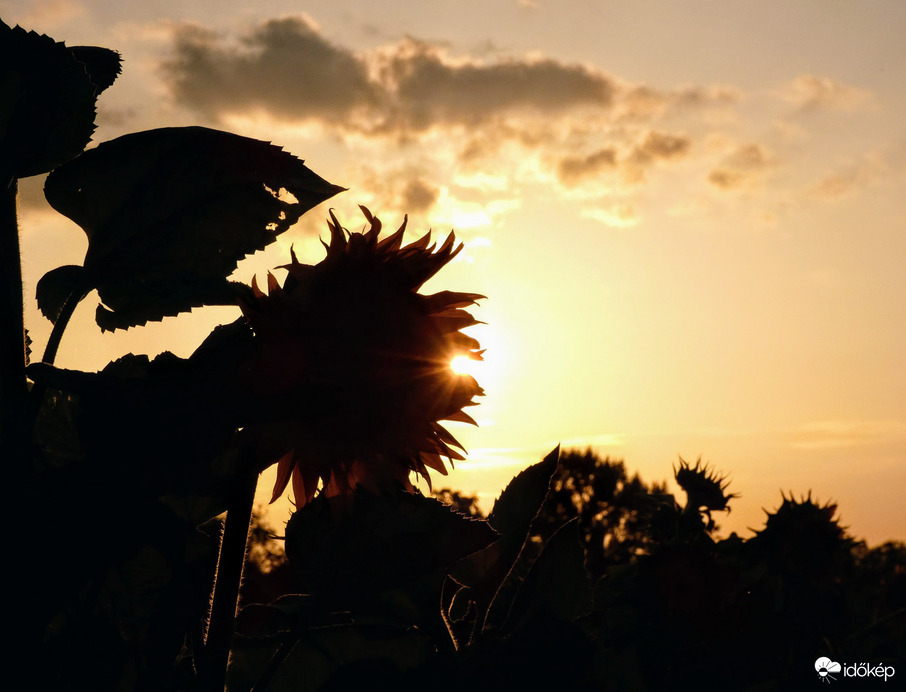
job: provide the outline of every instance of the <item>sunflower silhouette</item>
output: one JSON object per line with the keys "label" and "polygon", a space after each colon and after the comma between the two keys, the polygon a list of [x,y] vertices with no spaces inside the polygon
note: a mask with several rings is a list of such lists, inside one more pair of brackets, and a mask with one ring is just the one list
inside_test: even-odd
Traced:
{"label": "sunflower silhouette", "polygon": [[424,296],[418,290],[461,251],[452,232],[439,246],[430,244],[430,232],[408,245],[402,245],[407,219],[396,232],[380,240],[381,222],[366,207],[360,207],[370,227],[357,234],[344,229],[331,210],[326,257],[316,265],[301,264],[292,251],[283,285],[268,272],[266,294],[252,281],[252,298],[241,307],[254,332],[255,348],[243,370],[257,396],[270,397],[284,413],[258,427],[259,448],[267,463],[279,464],[271,502],[282,494],[291,480],[297,508],[311,501],[320,486],[327,497],[350,497],[359,485],[376,493],[398,484],[411,491],[410,472],[416,472],[430,484],[429,468],[446,476],[445,461],[461,460],[463,448],[440,421],[476,422],[463,410],[484,392],[472,376],[454,373],[449,364],[458,356],[481,360],[480,343],[460,330],[478,323],[466,309],[484,295],[447,291]]}

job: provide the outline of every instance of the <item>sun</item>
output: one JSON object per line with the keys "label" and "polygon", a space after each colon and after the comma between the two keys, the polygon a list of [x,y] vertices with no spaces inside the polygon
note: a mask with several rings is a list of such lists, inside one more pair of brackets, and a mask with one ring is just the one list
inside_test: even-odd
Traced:
{"label": "sun", "polygon": [[469,374],[475,376],[476,365],[481,362],[463,355],[459,355],[450,360],[449,368],[455,373],[461,375]]}

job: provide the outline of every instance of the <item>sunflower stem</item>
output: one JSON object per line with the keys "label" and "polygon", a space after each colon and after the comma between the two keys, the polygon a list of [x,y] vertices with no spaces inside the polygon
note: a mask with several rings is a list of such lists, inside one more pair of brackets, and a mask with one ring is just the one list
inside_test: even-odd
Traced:
{"label": "sunflower stem", "polygon": [[245,480],[228,507],[223,533],[215,582],[211,614],[203,659],[204,663],[201,673],[203,683],[200,689],[216,692],[223,692],[235,625],[239,593],[246,556],[247,544],[257,480],[257,473]]}
{"label": "sunflower stem", "polygon": [[[0,421],[0,436],[6,457],[10,462],[6,467],[14,469],[24,469],[25,465],[14,460],[24,460],[27,453],[30,439],[26,418],[27,384],[25,371],[26,353],[24,322],[24,307],[18,225],[16,210],[16,200],[18,188],[17,179],[11,175],[2,184],[0,203],[0,296],[0,407],[2,414]],[[24,478],[10,479],[10,487],[23,487]]]}
{"label": "sunflower stem", "polygon": [[69,296],[64,303],[55,323],[49,338],[43,355],[42,362],[49,364],[53,364],[64,332],[73,314],[76,307],[83,297],[80,291],[74,290]]}

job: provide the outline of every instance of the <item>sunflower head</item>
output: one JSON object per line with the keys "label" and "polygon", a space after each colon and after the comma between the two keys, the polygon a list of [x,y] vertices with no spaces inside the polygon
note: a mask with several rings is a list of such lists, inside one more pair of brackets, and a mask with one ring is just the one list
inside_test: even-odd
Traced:
{"label": "sunflower head", "polygon": [[827,574],[832,567],[836,556],[846,551],[848,547],[844,528],[840,526],[835,516],[838,507],[832,503],[820,504],[814,501],[809,491],[808,496],[797,501],[791,492],[789,497],[782,493],[783,502],[775,512],[766,512],[767,517],[764,529],[755,532],[752,542],[766,563],[785,572],[815,580]]}
{"label": "sunflower head", "polygon": [[321,483],[328,496],[350,496],[358,484],[375,491],[397,484],[412,490],[409,476],[414,470],[430,484],[429,468],[446,475],[445,460],[462,459],[462,446],[440,423],[445,420],[475,423],[463,409],[484,393],[471,376],[454,373],[449,364],[457,356],[482,359],[478,342],[460,330],[478,323],[466,310],[484,295],[446,291],[424,296],[418,289],[461,251],[452,233],[438,246],[430,244],[430,232],[413,243],[402,245],[406,222],[394,233],[381,239],[381,221],[362,206],[369,228],[350,234],[330,211],[330,242],[324,244],[327,256],[316,265],[300,264],[293,251],[283,285],[269,272],[266,295],[253,279],[252,298],[242,309],[254,331],[256,347],[245,371],[257,398],[268,400],[269,415],[258,427],[267,462],[279,461],[273,502],[292,480],[297,507],[311,500]]}
{"label": "sunflower head", "polygon": [[707,464],[702,465],[700,458],[693,467],[680,458],[680,465],[678,469],[674,468],[675,477],[676,481],[687,495],[687,509],[702,511],[710,517],[710,511],[730,511],[728,502],[738,495],[725,492],[729,484],[727,479],[713,471]]}

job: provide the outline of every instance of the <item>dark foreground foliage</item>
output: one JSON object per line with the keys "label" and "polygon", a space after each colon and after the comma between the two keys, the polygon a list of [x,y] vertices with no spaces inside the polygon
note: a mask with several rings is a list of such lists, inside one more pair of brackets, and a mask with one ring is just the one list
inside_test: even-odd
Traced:
{"label": "dark foreground foliage", "polygon": [[[782,496],[779,508],[767,514],[765,526],[750,539],[717,537],[710,507],[689,505],[707,485],[726,490],[711,469],[680,463],[687,501],[680,503],[659,484],[649,486],[626,473],[625,465],[585,451],[555,452],[522,474],[500,496],[487,522],[499,535],[490,546],[437,573],[428,564],[439,548],[423,543],[426,514],[410,529],[393,528],[400,543],[383,561],[371,549],[382,541],[369,537],[367,549],[339,539],[334,519],[324,515],[327,526],[305,522],[307,531],[325,546],[293,561],[292,546],[302,525],[295,517],[286,532],[291,571],[325,560],[344,563],[344,584],[325,580],[318,586],[296,571],[293,580],[307,596],[285,596],[270,607],[248,606],[257,619],[243,631],[236,653],[233,681],[243,690],[264,674],[274,689],[350,689],[353,684],[382,679],[402,689],[418,689],[429,679],[436,689],[497,689],[518,684],[531,689],[676,690],[695,689],[782,690],[819,682],[814,662],[824,655],[835,661],[866,661],[901,667],[906,619],[906,545],[891,542],[871,549],[846,534],[835,517],[836,508],[805,497]],[[293,616],[330,601],[350,619],[315,625],[317,632],[331,631],[330,645]],[[360,518],[343,519],[357,532],[372,524],[373,504],[396,505],[394,499],[367,498]],[[448,490],[437,493],[463,507],[475,508],[475,499]],[[629,503],[636,508],[631,531],[617,519]],[[613,501],[613,490],[627,487],[638,497]],[[435,543],[448,544],[452,535],[436,524]],[[303,670],[324,680],[322,685],[295,679]],[[466,528],[477,520],[461,515],[458,523]],[[350,566],[365,558],[368,570]],[[410,567],[400,572],[400,559]]]}

